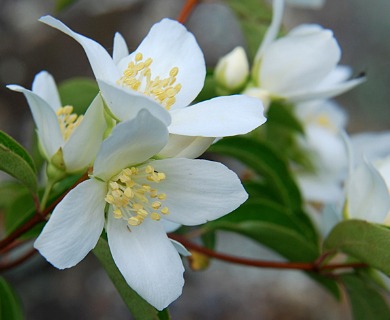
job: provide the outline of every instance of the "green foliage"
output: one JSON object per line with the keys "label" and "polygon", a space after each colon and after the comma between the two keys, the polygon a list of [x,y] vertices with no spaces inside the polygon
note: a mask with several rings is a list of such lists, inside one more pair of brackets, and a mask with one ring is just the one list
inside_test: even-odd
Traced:
{"label": "green foliage", "polygon": [[286,206],[294,210],[301,208],[302,202],[300,192],[289,170],[285,159],[271,147],[266,143],[243,137],[232,137],[230,138],[225,138],[210,147],[210,151],[222,154],[236,158],[242,162],[259,175],[259,179],[263,179],[268,188],[274,191],[274,195],[279,195],[279,201]]}
{"label": "green foliage", "polygon": [[226,0],[226,2],[235,13],[240,23],[245,36],[246,37],[250,59],[253,60],[254,57],[268,27],[271,22],[272,18],[272,11],[267,1],[263,0]]}
{"label": "green foliage", "polygon": [[112,281],[131,313],[135,320],[168,320],[170,319],[168,311],[166,310],[159,312],[152,306],[143,299],[132,289],[128,285],[114,262],[110,252],[107,240],[101,238],[93,251]]}
{"label": "green foliage", "polygon": [[87,109],[91,103],[98,93],[99,89],[95,81],[91,79],[87,78],[72,78],[61,83],[58,87],[59,94],[63,105],[72,105],[76,114],[84,114]]}
{"label": "green foliage", "polygon": [[291,133],[297,133],[304,134],[304,129],[300,121],[296,117],[293,111],[294,106],[281,101],[273,101],[270,105],[267,114],[267,124],[276,125],[281,126],[285,128]]}
{"label": "green foliage", "polygon": [[22,320],[24,319],[22,311],[21,304],[19,299],[14,291],[4,278],[0,277],[0,319],[5,320]]}
{"label": "green foliage", "polygon": [[77,0],[56,0],[55,9],[56,12],[60,12],[66,9],[70,6],[77,2]]}
{"label": "green foliage", "polygon": [[350,220],[339,223],[335,226],[324,243],[324,251],[340,251],[350,255],[362,262],[366,263],[372,267],[378,269],[388,275],[390,275],[390,229],[386,227],[359,220]]}
{"label": "green foliage", "polygon": [[378,287],[367,278],[363,278],[356,274],[345,274],[340,276],[340,278],[348,296],[349,302],[351,307],[354,320],[368,320],[366,319],[385,320],[390,319],[390,310],[388,305],[384,299]]}
{"label": "green foliage", "polygon": [[21,182],[29,188],[33,192],[35,192],[37,188],[37,184],[36,171],[33,161],[28,153],[21,145],[8,135],[2,131],[0,131],[0,170],[5,172],[12,176]]}

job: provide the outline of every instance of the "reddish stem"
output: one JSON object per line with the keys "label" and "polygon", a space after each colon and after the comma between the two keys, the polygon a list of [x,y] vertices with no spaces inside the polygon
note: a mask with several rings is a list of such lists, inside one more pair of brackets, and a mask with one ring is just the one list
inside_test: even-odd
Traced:
{"label": "reddish stem", "polygon": [[183,7],[177,19],[177,21],[183,24],[186,22],[189,16],[192,12],[195,7],[200,1],[201,0],[186,0],[186,2]]}
{"label": "reddish stem", "polygon": [[65,192],[58,198],[53,202],[44,210],[40,213],[38,209],[34,216],[23,225],[18,228],[4,239],[0,241],[0,251],[4,251],[3,249],[7,247],[14,241],[22,235],[33,228],[37,224],[46,220],[45,218],[55,207],[66,195],[69,192],[80,183],[88,178],[88,174],[85,173]]}
{"label": "reddish stem", "polygon": [[331,270],[343,268],[364,268],[368,265],[362,263],[335,264],[331,265],[319,266],[317,261],[313,262],[277,262],[258,260],[239,257],[229,255],[217,252],[214,251],[194,243],[188,240],[184,237],[179,235],[173,234],[169,234],[170,238],[179,242],[189,249],[217,259],[233,263],[244,265],[257,267],[262,268],[284,269],[305,270],[303,271],[319,272],[322,270]]}
{"label": "reddish stem", "polygon": [[4,263],[0,264],[0,273],[6,271],[15,267],[21,264],[33,256],[38,251],[34,248],[32,248],[32,249],[17,259],[8,263]]}

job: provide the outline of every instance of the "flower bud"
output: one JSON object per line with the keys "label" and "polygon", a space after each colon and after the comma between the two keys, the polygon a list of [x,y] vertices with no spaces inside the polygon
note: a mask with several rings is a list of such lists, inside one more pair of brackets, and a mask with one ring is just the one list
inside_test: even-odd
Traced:
{"label": "flower bud", "polygon": [[219,86],[223,87],[222,88],[232,92],[237,91],[242,88],[245,84],[249,73],[249,64],[244,49],[241,47],[237,47],[219,60],[216,66],[215,71],[215,78]]}

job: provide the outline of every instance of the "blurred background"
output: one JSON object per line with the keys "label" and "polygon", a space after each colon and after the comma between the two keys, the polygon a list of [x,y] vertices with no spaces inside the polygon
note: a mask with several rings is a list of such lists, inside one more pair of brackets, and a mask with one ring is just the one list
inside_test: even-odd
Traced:
{"label": "blurred background", "polygon": [[[37,21],[40,16],[47,14],[55,15],[73,29],[99,42],[111,53],[114,32],[119,31],[125,37],[131,51],[136,48],[153,24],[164,17],[177,18],[185,0],[81,0],[59,13],[55,13],[55,2],[51,0],[0,0],[0,129],[8,133],[28,148],[31,143],[32,119],[24,97],[5,88],[6,84],[16,83],[29,88],[36,73],[42,70],[48,70],[58,82],[77,76],[92,76],[89,64],[82,49],[76,42],[65,35]],[[202,272],[194,272],[187,268],[186,283],[182,297],[169,308],[174,319],[349,319],[346,306],[337,302],[303,274],[299,272],[268,270],[244,267],[213,261],[209,269]],[[341,63],[352,67],[355,75],[365,71],[368,82],[337,99],[349,115],[349,132],[390,130],[390,40],[390,2],[386,0],[326,0],[322,8],[312,9],[289,6],[286,11],[284,21],[287,29],[302,23],[317,23],[333,30],[343,52]],[[96,319],[101,320],[130,318],[125,305],[95,258],[91,255],[76,267],[65,271],[55,270],[37,254],[32,260],[4,275],[15,287],[22,300],[27,318],[33,320],[60,319]],[[191,14],[186,25],[195,35],[204,52],[208,66],[213,67],[219,58],[238,45],[246,45],[234,13],[221,1],[202,1]],[[278,256],[239,236],[221,232],[218,249],[223,252],[260,259],[279,260]]]}

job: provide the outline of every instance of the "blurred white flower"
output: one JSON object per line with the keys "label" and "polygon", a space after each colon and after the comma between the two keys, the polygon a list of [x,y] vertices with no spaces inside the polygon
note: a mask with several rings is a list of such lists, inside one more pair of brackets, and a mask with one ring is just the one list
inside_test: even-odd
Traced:
{"label": "blurred white flower", "polygon": [[100,94],[92,102],[84,116],[73,114],[73,106],[62,106],[54,79],[48,72],[42,71],[35,76],[32,86],[32,91],[17,85],[7,85],[9,89],[23,93],[27,99],[37,130],[40,147],[44,157],[48,162],[53,164],[60,170],[70,173],[82,171],[92,163],[97,153],[103,138],[104,133],[106,129],[106,123],[103,112],[103,102]]}
{"label": "blurred white flower", "polygon": [[364,81],[364,77],[348,80],[351,72],[348,68],[338,66],[341,55],[341,50],[331,30],[325,29],[318,25],[310,24],[304,24],[294,28],[283,37],[276,39],[281,23],[284,5],[283,0],[274,0],[273,20],[256,55],[252,72],[253,84],[244,92],[253,96],[257,96],[256,91],[262,96],[267,95],[269,99],[286,99],[292,102],[299,102],[333,97],[353,88]]}
{"label": "blurred white flower", "polygon": [[162,220],[167,220],[178,224],[191,225],[201,224],[220,217],[234,210],[247,199],[247,194],[236,174],[221,164],[205,160],[175,159],[154,160],[150,158],[158,153],[168,141],[168,132],[165,124],[153,116],[146,110],[141,110],[135,118],[121,123],[114,128],[111,135],[103,142],[97,155],[91,179],[83,182],[73,189],[58,205],[34,245],[47,260],[59,269],[69,268],[80,262],[95,246],[105,226],[112,257],[127,283],[147,301],[159,310],[163,309],[180,295],[184,283],[182,262],[176,248],[183,252],[182,247],[176,243],[172,244],[166,234]]}
{"label": "blurred white flower", "polygon": [[305,151],[313,166],[310,170],[300,170],[296,171],[297,181],[305,198],[310,201],[322,203],[337,203],[342,197],[343,184],[348,172],[348,159],[347,150],[342,133],[346,124],[346,114],[339,106],[329,100],[324,101],[315,101],[298,104],[294,110],[297,117],[301,122],[304,127],[305,132],[305,136],[299,139],[300,146]]}

